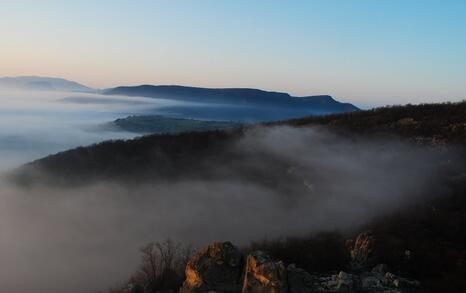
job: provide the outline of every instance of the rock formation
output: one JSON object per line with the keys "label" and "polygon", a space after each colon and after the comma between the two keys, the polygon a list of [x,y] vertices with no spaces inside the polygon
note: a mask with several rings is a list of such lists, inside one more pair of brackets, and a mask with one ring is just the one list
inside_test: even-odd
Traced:
{"label": "rock formation", "polygon": [[195,256],[191,258],[187,265],[185,270],[186,278],[179,292],[203,292],[216,291],[228,293],[231,292],[241,292],[241,283],[244,259],[242,254],[234,245],[229,242],[216,242],[199,251]]}
{"label": "rock formation", "polygon": [[392,293],[415,292],[420,287],[420,283],[417,281],[404,278],[395,275],[389,272],[387,266],[380,264],[373,268],[370,272],[363,272],[360,276],[360,289],[364,292],[388,292]]}
{"label": "rock formation", "polygon": [[377,263],[376,246],[376,240],[370,231],[365,231],[367,232],[360,233],[357,237],[353,245],[350,249],[350,253],[352,261],[352,266],[355,268],[368,268],[373,266]]}
{"label": "rock formation", "polygon": [[214,243],[203,249],[190,260],[186,268],[186,279],[179,292],[186,293],[192,292],[229,293],[312,293],[316,292],[323,293],[355,293],[359,292],[370,293],[394,293],[417,292],[420,286],[418,281],[400,277],[390,272],[386,265],[380,264],[370,269],[366,269],[372,259],[371,243],[372,239],[369,233],[362,233],[355,242],[352,251],[354,258],[364,265],[364,270],[360,267],[356,270],[348,272],[341,271],[335,274],[312,274],[291,264],[286,269],[283,262],[275,260],[263,251],[254,251],[245,256],[234,246],[230,242]]}
{"label": "rock formation", "polygon": [[282,261],[275,262],[268,254],[261,251],[254,251],[248,255],[244,270],[243,293],[282,293],[287,292],[287,278],[286,269]]}

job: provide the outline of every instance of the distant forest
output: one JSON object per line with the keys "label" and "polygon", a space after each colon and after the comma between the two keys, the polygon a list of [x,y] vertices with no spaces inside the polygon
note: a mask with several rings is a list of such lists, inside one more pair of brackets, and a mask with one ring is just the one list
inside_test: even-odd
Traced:
{"label": "distant forest", "polygon": [[[206,178],[216,175],[210,172],[207,162],[215,162],[219,164],[228,164],[233,161],[246,160],[248,158],[240,158],[228,148],[249,129],[256,127],[290,126],[301,127],[324,127],[345,136],[351,137],[360,136],[396,136],[417,144],[441,146],[446,144],[462,149],[466,146],[466,102],[459,103],[429,104],[385,107],[371,110],[324,116],[313,116],[294,120],[252,125],[229,129],[200,132],[187,132],[176,134],[161,134],[149,135],[131,140],[117,140],[104,142],[85,147],[80,147],[41,159],[21,167],[12,177],[24,183],[33,182],[37,179],[65,184],[104,179],[126,180],[133,181],[165,179],[175,179],[180,177],[199,176]],[[268,180],[249,168],[245,168],[244,177]]]}
{"label": "distant forest", "polygon": [[421,143],[446,143],[466,146],[466,101],[456,103],[428,104],[396,106],[388,106],[371,110],[350,112],[349,113],[320,116],[315,116],[296,119],[275,123],[271,123],[268,125],[282,125],[301,126],[324,125],[341,133],[345,132],[363,134],[389,134],[396,135],[411,139]]}
{"label": "distant forest", "polygon": [[237,127],[241,126],[241,124],[236,122],[222,121],[213,121],[177,118],[167,117],[159,115],[143,115],[139,116],[131,116],[124,118],[117,119],[107,125],[109,129],[120,130],[132,132],[149,134],[150,133],[168,133],[172,134],[175,133],[199,131],[205,131]]}

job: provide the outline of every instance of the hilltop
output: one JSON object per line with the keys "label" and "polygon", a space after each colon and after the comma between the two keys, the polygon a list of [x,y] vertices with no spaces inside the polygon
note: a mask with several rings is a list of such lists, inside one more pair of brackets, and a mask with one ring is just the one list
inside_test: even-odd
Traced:
{"label": "hilltop", "polygon": [[141,85],[139,86],[126,86],[105,90],[103,94],[112,95],[141,96],[145,97],[169,99],[200,103],[225,104],[229,104],[237,106],[280,108],[294,108],[308,111],[308,114],[322,114],[348,112],[360,110],[355,106],[348,103],[342,103],[337,101],[330,96],[326,95],[299,97],[293,97],[286,93],[265,91],[264,90],[245,88],[206,88],[172,85]]}
{"label": "hilltop", "polygon": [[124,118],[120,118],[101,126],[100,129],[119,131],[126,131],[145,134],[157,133],[172,134],[186,132],[195,132],[214,130],[229,128],[240,127],[242,124],[236,122],[187,119],[179,118],[167,117],[160,115],[134,115]]}

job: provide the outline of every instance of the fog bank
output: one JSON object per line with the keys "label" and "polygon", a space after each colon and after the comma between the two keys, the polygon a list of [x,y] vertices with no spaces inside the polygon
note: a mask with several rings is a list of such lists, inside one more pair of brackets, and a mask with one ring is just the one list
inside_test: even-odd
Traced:
{"label": "fog bank", "polygon": [[[420,200],[438,185],[437,179],[442,169],[438,166],[443,157],[439,153],[397,141],[381,139],[377,140],[343,138],[320,129],[300,129],[285,127],[252,129],[231,148],[233,152],[243,154],[249,161],[235,162],[228,166],[210,166],[223,175],[214,180],[179,180],[175,182],[145,183],[135,188],[116,182],[102,182],[86,186],[68,188],[46,187],[23,188],[2,183],[0,194],[0,280],[4,292],[92,292],[125,280],[135,268],[139,260],[138,248],[150,241],[168,238],[200,245],[216,240],[230,240],[240,244],[259,239],[302,234],[328,230],[344,230],[364,223],[370,219]],[[236,176],[240,164],[258,168],[277,182],[278,188]]]}

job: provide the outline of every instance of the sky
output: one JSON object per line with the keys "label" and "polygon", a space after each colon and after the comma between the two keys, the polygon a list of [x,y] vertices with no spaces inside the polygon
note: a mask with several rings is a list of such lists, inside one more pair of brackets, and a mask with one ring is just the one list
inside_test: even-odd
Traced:
{"label": "sky", "polygon": [[72,0],[0,0],[0,76],[30,75],[64,77],[98,89],[122,85],[153,84],[178,84],[211,87],[251,87],[284,92],[300,96],[320,94],[329,94],[340,100],[351,102],[361,106],[462,100],[466,98],[466,1],[393,0],[367,1],[328,0],[316,1],[230,0],[165,1],[121,0]]}

